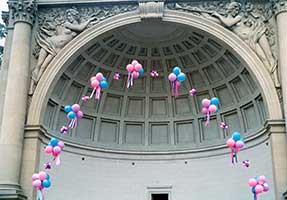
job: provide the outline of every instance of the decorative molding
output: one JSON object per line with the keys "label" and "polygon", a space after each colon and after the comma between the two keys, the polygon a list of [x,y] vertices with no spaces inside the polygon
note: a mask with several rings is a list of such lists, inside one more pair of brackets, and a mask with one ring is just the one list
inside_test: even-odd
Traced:
{"label": "decorative molding", "polygon": [[142,19],[151,18],[161,18],[163,17],[164,5],[164,0],[155,1],[149,0],[150,1],[144,0],[140,0],[139,3],[139,5],[140,15]]}
{"label": "decorative molding", "polygon": [[9,25],[9,12],[7,11],[2,11],[2,12],[1,16],[4,23],[5,23],[6,27]]}
{"label": "decorative molding", "polygon": [[248,44],[253,51],[257,54],[269,72],[273,80],[275,87],[279,88],[281,86],[278,75],[278,67],[277,60],[278,62],[276,27],[276,23],[273,11],[273,3],[267,3],[257,4],[248,2],[243,4],[236,2],[227,3],[220,1],[214,1],[212,2],[205,2],[200,4],[196,3],[171,3],[167,4],[167,8],[174,10],[180,10],[184,12],[188,12],[194,15],[200,16],[223,26],[238,35],[244,42]]}
{"label": "decorative molding", "polygon": [[287,1],[285,0],[270,0],[270,2],[273,6],[273,8],[275,15],[277,15],[283,12],[287,12]]}
{"label": "decorative molding", "polygon": [[36,15],[37,10],[37,6],[34,1],[35,0],[22,0],[18,1],[9,1],[8,4],[10,10],[12,10],[12,18],[13,16],[14,23],[19,22],[24,22],[28,23],[32,25],[34,22]]}
{"label": "decorative molding", "polygon": [[30,86],[29,95],[33,95],[36,86],[39,80],[49,64],[62,48],[65,46],[74,38],[80,33],[86,29],[91,27],[96,24],[110,17],[127,12],[136,10],[138,6],[134,4],[130,4],[128,5],[121,5],[99,6],[89,7],[85,6],[81,7],[67,7],[47,9],[40,10],[38,16],[38,29],[35,34],[35,38],[36,44],[34,48],[34,54],[37,60],[37,63],[32,72],[31,78],[31,82]]}

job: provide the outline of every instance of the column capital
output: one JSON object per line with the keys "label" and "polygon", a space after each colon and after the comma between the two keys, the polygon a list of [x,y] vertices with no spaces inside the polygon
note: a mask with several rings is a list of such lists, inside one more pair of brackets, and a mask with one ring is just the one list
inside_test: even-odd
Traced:
{"label": "column capital", "polygon": [[273,7],[275,14],[276,15],[277,15],[283,12],[287,12],[287,0],[271,0],[272,5],[273,3]]}
{"label": "column capital", "polygon": [[35,4],[34,0],[11,0],[8,2],[9,8],[12,12],[12,17],[14,21],[14,24],[18,22],[25,22],[30,24],[31,25],[33,24],[35,19],[37,8],[36,4]]}

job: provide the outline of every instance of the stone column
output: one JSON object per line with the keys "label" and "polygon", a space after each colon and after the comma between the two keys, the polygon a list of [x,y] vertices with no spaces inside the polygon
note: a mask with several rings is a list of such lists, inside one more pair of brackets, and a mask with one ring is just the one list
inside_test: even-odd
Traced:
{"label": "stone column", "polygon": [[13,40],[11,48],[7,82],[6,91],[4,102],[2,123],[0,139],[0,199],[25,199],[26,197],[22,193],[19,183],[21,163],[24,129],[27,106],[27,96],[29,85],[29,74],[32,27],[33,21],[35,16],[36,8],[33,0],[20,0],[16,1],[9,1],[9,9],[13,11],[14,27]]}
{"label": "stone column", "polygon": [[[285,129],[287,124],[287,78],[286,80],[287,72],[287,39],[286,35],[287,31],[287,1],[286,0],[280,1],[275,4],[275,11],[277,24],[279,52],[279,66],[281,73],[282,90],[283,102],[285,121]],[[278,195],[277,199],[281,198],[285,189],[286,192],[287,187],[286,178],[287,180],[286,170],[287,172],[286,165],[287,165],[286,160],[287,155],[286,154],[286,128],[284,136],[278,137],[277,139],[273,138],[275,142],[274,145],[276,149],[277,154],[275,158],[273,158],[274,162],[274,167],[275,175],[277,186],[277,193],[280,193],[280,197]],[[284,154],[282,154],[283,152],[284,150]],[[279,154],[281,157],[280,159]]]}
{"label": "stone column", "polygon": [[[10,12],[2,12],[2,18],[6,25],[7,32],[7,36],[6,37],[4,51],[2,63],[0,69],[0,127],[1,127],[2,119],[3,118],[2,111],[3,111],[5,94],[7,81],[8,71],[9,62],[10,58],[10,54],[13,36],[13,28],[14,30],[11,11],[10,9]],[[1,128],[0,129],[0,136],[1,134]]]}

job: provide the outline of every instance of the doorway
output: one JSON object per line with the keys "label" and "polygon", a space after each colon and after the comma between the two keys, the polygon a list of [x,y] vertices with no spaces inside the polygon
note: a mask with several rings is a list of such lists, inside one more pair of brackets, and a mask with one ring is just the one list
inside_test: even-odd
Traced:
{"label": "doorway", "polygon": [[168,193],[161,193],[159,194],[151,194],[151,200],[169,200]]}

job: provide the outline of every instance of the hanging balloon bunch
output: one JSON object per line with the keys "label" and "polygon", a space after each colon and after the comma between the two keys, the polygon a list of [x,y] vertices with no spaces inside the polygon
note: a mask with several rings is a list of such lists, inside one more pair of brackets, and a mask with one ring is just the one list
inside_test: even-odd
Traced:
{"label": "hanging balloon bunch", "polygon": [[94,95],[95,93],[95,99],[98,100],[100,99],[101,89],[105,89],[108,88],[109,85],[106,78],[105,78],[101,72],[99,72],[96,74],[97,75],[90,78],[90,84],[93,89],[93,90],[90,96],[84,96],[82,97],[82,101],[86,102],[91,99]]}
{"label": "hanging balloon bunch", "polygon": [[115,80],[120,80],[120,74],[118,73],[114,73],[113,78]]}
{"label": "hanging balloon bunch", "polygon": [[168,78],[171,83],[172,92],[172,96],[173,96],[177,97],[178,95],[178,90],[181,82],[185,81],[186,77],[186,75],[182,72],[181,71],[180,67],[174,67],[172,73],[169,74]]}
{"label": "hanging balloon bunch", "polygon": [[210,114],[213,113],[217,112],[218,110],[219,103],[219,99],[217,97],[213,97],[211,100],[207,99],[203,99],[201,103],[202,105],[202,114],[206,115],[206,120],[205,125],[206,127],[209,123],[210,119]]}
{"label": "hanging balloon bunch", "polygon": [[253,188],[251,190],[254,196],[254,200],[258,200],[258,194],[260,194],[260,193],[269,191],[269,187],[267,183],[266,182],[266,177],[262,175],[262,176],[257,177],[253,178],[250,178],[248,182],[249,186]]}
{"label": "hanging balloon bunch", "polygon": [[231,160],[232,164],[237,163],[238,161],[237,154],[239,151],[240,150],[244,147],[244,143],[239,132],[235,132],[231,135],[233,136],[227,140],[226,143],[229,148],[231,148]]}
{"label": "hanging balloon bunch", "polygon": [[60,154],[63,149],[65,145],[64,146],[64,142],[60,141],[59,140],[55,138],[51,138],[50,143],[49,141],[48,146],[45,147],[45,153],[50,154],[53,156],[56,162],[56,165],[59,165],[61,162],[60,158]]}
{"label": "hanging balloon bunch", "polygon": [[159,76],[159,74],[156,70],[152,70],[150,73],[151,77],[155,78]]}
{"label": "hanging balloon bunch", "polygon": [[128,88],[132,87],[133,85],[134,78],[135,79],[136,79],[145,72],[144,71],[144,70],[142,66],[137,60],[133,60],[132,63],[127,65],[126,68],[128,72],[127,87]]}
{"label": "hanging balloon bunch", "polygon": [[71,120],[68,126],[69,127],[63,126],[60,131],[62,134],[66,134],[68,131],[68,130],[73,128],[77,126],[78,119],[81,119],[83,117],[83,113],[80,109],[80,105],[78,104],[71,105],[73,106],[68,105],[64,107],[64,111],[67,113],[67,117],[70,121]]}
{"label": "hanging balloon bunch", "polygon": [[49,188],[51,186],[50,177],[46,172],[42,171],[40,172],[32,175],[32,177],[33,187],[37,189],[38,189],[37,200],[43,200],[44,196],[44,188]]}
{"label": "hanging balloon bunch", "polygon": [[195,90],[194,88],[189,91],[190,96],[194,96],[198,94],[196,93],[198,93],[196,89]]}

